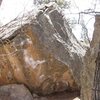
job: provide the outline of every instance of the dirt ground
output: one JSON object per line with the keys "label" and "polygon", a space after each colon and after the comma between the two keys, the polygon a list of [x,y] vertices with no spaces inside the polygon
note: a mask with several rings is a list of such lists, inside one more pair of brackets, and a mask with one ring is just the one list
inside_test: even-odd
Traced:
{"label": "dirt ground", "polygon": [[74,98],[79,97],[79,92],[65,92],[67,91],[64,92],[56,93],[48,95],[49,96],[40,97],[37,99],[34,100],[74,100],[72,99],[79,100]]}

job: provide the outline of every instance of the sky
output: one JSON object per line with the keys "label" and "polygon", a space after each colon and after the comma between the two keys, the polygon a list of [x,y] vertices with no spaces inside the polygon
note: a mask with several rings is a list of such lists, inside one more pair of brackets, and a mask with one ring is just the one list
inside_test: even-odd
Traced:
{"label": "sky", "polygon": [[[7,23],[15,18],[19,15],[28,11],[30,11],[30,10],[35,8],[33,4],[33,0],[3,0],[2,4],[0,8],[0,23],[4,24],[3,25]],[[88,8],[94,9],[93,3],[94,5],[96,0],[71,0],[72,3],[70,11],[73,13],[77,13],[78,12],[86,10],[84,9],[90,9]],[[85,23],[87,23],[87,27],[89,31],[89,35],[91,39],[92,38],[93,26],[95,20],[93,19],[95,18],[90,18],[94,16],[91,16],[87,15],[85,16],[84,17]],[[76,25],[73,30],[73,32],[78,39],[80,39],[81,35],[80,36],[81,31],[81,27],[80,25]],[[66,16],[69,17],[73,17],[74,16],[78,21],[79,16],[77,15],[73,15],[67,16],[68,15],[67,13],[69,12],[65,11]],[[99,6],[97,6],[94,8],[98,11],[100,11],[100,2],[99,0],[97,0],[97,2],[95,3],[99,4]],[[89,23],[86,22],[90,21],[89,22]]]}
{"label": "sky", "polygon": [[11,20],[15,18],[23,12],[26,12],[32,9],[33,7],[34,9],[33,4],[33,0],[3,0],[2,4],[0,8],[0,19],[1,23],[5,24],[9,22]]}
{"label": "sky", "polygon": [[[10,21],[8,20],[11,20],[15,17],[19,15],[22,11],[24,12],[29,10],[33,8],[34,8],[33,1],[34,0],[3,0],[2,4],[0,8],[0,21],[5,24],[6,23]],[[78,8],[80,11],[84,11],[82,10],[87,9],[90,7],[91,9],[91,4],[94,3],[92,2],[96,0],[72,0],[70,1],[74,3],[73,7],[74,9],[73,13],[74,12],[78,12]]]}
{"label": "sky", "polygon": [[[75,18],[77,22],[77,24],[75,24],[74,28],[72,30],[74,34],[77,38],[78,40],[82,40],[82,35],[80,34],[84,34],[82,32],[82,28],[81,30],[82,27],[79,23],[78,25],[79,18],[79,14],[76,13],[83,12],[87,9],[94,9],[93,3],[94,4],[95,4],[95,0],[71,0],[72,3],[71,8],[69,12],[73,13],[75,14],[69,14],[68,16],[67,12],[68,13],[66,9],[65,11],[65,15],[71,18]],[[91,41],[91,39],[92,39],[94,27],[95,17],[90,15],[83,15],[83,19],[88,30],[88,35]]]}
{"label": "sky", "polygon": [[[74,11],[74,13],[83,12],[87,10],[85,9],[92,9],[98,12],[100,12],[100,0],[71,0],[72,4],[71,12],[73,13]],[[85,24],[88,30],[88,35],[90,39],[91,41],[92,39],[94,28],[95,17],[92,15],[88,15],[90,14],[86,15],[84,13],[83,17]],[[74,34],[77,38],[78,40],[81,39],[81,34],[80,33],[82,32],[81,27],[81,25],[77,24],[78,25],[74,25],[76,26],[72,29]],[[73,14],[69,16],[76,18],[74,19],[79,20],[79,14],[75,15],[76,14]],[[67,13],[66,14],[67,16]]]}

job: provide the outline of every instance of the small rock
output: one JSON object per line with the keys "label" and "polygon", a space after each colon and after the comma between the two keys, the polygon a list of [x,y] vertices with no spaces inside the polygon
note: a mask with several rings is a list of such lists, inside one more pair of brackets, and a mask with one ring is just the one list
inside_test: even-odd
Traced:
{"label": "small rock", "polygon": [[33,93],[33,98],[39,98],[39,96],[37,94]]}
{"label": "small rock", "polygon": [[33,98],[31,94],[27,88],[23,85],[19,85],[13,84],[12,85],[8,85],[2,86],[0,88],[0,100],[33,100]]}

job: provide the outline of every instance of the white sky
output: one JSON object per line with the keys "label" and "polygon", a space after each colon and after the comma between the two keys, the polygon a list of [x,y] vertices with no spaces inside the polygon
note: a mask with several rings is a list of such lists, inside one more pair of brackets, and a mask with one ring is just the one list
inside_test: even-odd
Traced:
{"label": "white sky", "polygon": [[[93,3],[94,5],[96,0],[71,0],[72,4],[71,8],[69,12],[74,13],[78,13],[87,9],[94,9],[94,8]],[[83,19],[84,19],[86,26],[88,29],[88,34],[90,39],[92,39],[92,34],[93,36],[92,32],[93,34],[94,26],[95,18],[92,16],[88,15],[84,15]],[[81,31],[82,33],[81,26],[82,25],[76,24],[74,28],[72,30],[74,34],[77,38],[79,41],[81,38],[81,33],[80,35]],[[78,22],[79,18],[79,14],[69,14],[68,16],[67,12],[68,13],[65,9],[65,15],[70,17],[71,18],[75,18]],[[100,12],[100,6],[98,6],[95,8],[96,10],[97,12],[99,10]],[[97,8],[98,7],[98,10]]]}
{"label": "white sky", "polygon": [[[11,20],[15,18],[20,14],[23,12],[23,13],[28,11],[34,8],[33,1],[34,0],[3,0],[2,4],[0,8],[0,21],[3,25],[7,23]],[[73,1],[73,6],[72,4],[71,9],[72,7],[71,12],[75,13],[80,11],[78,10],[83,11],[85,10],[83,9],[93,8],[92,4],[94,4],[95,2],[95,0],[71,0],[72,3]],[[77,38],[80,38],[80,31],[81,33],[80,27],[78,24],[74,29],[73,31]],[[93,27],[94,19],[92,20],[90,20],[89,24],[87,26],[90,31],[89,33],[90,37],[92,37],[91,30],[93,30]],[[86,22],[92,17],[90,16],[86,16],[85,18]],[[99,9],[100,12],[100,5],[99,6],[95,7]],[[100,4],[100,2],[99,0],[96,1],[98,1],[97,3]],[[79,17],[77,16],[76,16],[77,18]]]}
{"label": "white sky", "polygon": [[33,0],[3,0],[2,4],[0,8],[0,21],[4,24],[5,24],[16,17],[22,12],[24,11],[25,12],[30,10],[31,8],[32,10],[32,6],[34,9],[33,4]]}
{"label": "white sky", "polygon": [[[10,22],[8,21],[19,15],[22,11],[26,11],[31,9],[34,8],[33,4],[33,0],[3,0],[3,2],[0,8],[0,21],[3,23],[5,23]],[[91,7],[91,3],[92,4],[94,0],[71,0],[71,2],[74,2],[73,8],[74,6],[74,12],[78,10],[77,8],[75,9],[76,4],[78,8],[80,8],[78,9],[82,11],[83,10],[89,8],[87,7]]]}

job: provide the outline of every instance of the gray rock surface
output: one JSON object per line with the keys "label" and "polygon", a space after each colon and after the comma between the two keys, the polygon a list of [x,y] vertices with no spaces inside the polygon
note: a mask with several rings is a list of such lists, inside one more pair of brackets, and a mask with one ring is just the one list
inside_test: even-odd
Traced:
{"label": "gray rock surface", "polygon": [[[33,31],[33,33],[36,33],[38,37],[41,44],[43,44],[44,48],[45,49],[49,52],[54,55],[55,58],[63,63],[69,67],[73,73],[75,80],[79,86],[80,84],[80,75],[83,64],[82,62],[82,58],[85,54],[85,50],[77,40],[72,32],[72,31],[69,26],[67,20],[66,20],[61,12],[61,11],[58,6],[54,4],[54,5],[49,6],[43,11],[36,16],[36,18],[35,22],[34,22],[32,27]],[[77,68],[77,72],[76,70]]]}
{"label": "gray rock surface", "polygon": [[31,94],[27,88],[23,85],[19,85],[14,84],[10,85],[2,86],[0,88],[0,100],[33,100],[33,98]]}

